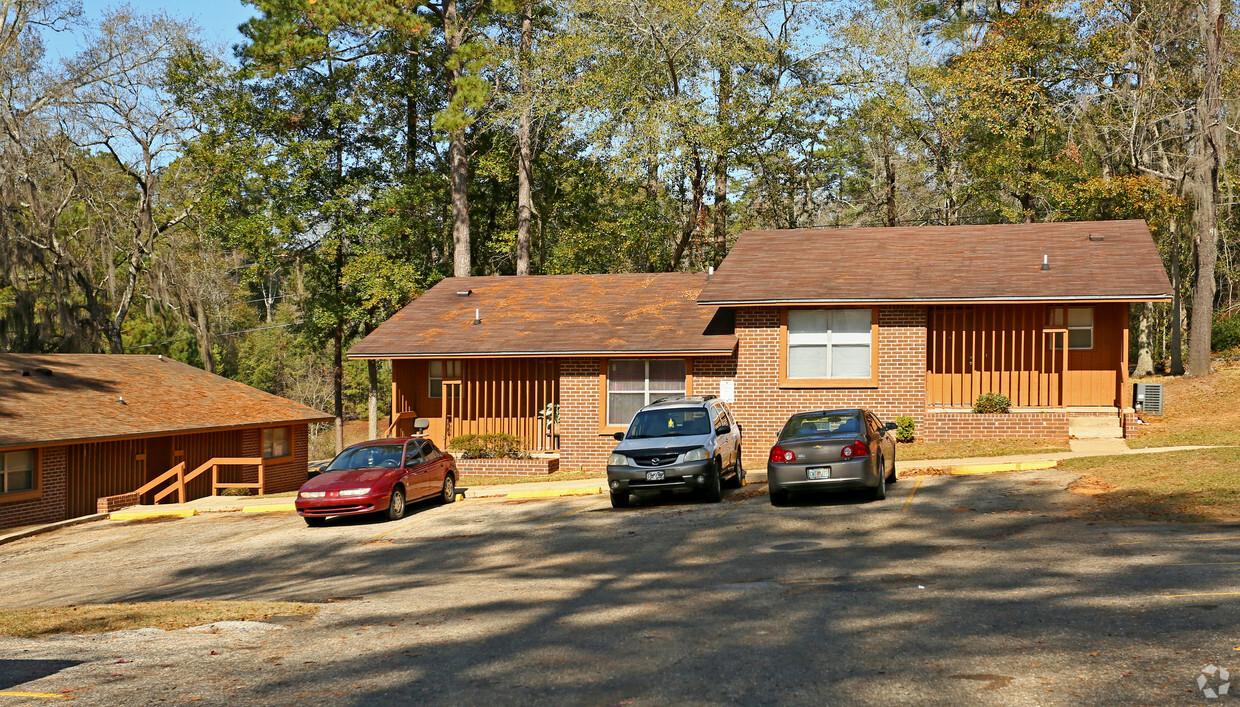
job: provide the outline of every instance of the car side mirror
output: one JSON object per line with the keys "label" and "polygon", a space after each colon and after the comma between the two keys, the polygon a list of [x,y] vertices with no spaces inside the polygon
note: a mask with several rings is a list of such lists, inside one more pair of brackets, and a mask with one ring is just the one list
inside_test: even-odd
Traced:
{"label": "car side mirror", "polygon": [[898,424],[891,422],[885,424],[884,428],[889,431],[894,431],[898,429]]}
{"label": "car side mirror", "polygon": [[617,432],[613,434],[613,438],[617,441],[623,441],[625,434],[624,432]]}
{"label": "car side mirror", "polygon": [[731,433],[731,427],[727,425],[723,425],[716,430],[716,433],[720,435],[725,435]]}

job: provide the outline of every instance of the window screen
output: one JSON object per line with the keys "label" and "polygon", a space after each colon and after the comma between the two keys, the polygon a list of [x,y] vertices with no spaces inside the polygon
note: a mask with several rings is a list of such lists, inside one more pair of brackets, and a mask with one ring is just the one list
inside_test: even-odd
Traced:
{"label": "window screen", "polygon": [[849,310],[790,310],[788,317],[787,377],[791,379],[867,379],[871,377],[871,309],[853,309]]}

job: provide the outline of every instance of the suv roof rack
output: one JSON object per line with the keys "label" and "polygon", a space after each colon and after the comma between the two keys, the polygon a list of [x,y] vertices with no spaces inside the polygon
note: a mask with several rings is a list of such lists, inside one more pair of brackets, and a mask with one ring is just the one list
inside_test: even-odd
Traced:
{"label": "suv roof rack", "polygon": [[689,395],[679,394],[664,397],[652,401],[650,405],[657,404],[674,400],[678,400],[699,399],[705,402],[711,400],[715,399],[719,396],[713,395]]}

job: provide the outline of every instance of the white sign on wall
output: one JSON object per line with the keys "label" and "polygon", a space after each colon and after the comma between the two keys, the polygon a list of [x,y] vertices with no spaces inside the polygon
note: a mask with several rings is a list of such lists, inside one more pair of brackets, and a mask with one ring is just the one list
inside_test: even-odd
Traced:
{"label": "white sign on wall", "polygon": [[721,400],[727,403],[734,403],[735,383],[733,380],[721,380],[719,384],[720,396]]}

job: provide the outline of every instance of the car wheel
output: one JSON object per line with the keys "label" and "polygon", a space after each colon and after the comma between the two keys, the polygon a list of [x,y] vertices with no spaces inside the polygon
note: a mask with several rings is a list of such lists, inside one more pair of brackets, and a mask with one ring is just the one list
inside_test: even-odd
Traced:
{"label": "car wheel", "polygon": [[455,502],[456,492],[453,477],[450,475],[445,476],[440,498],[441,503],[447,504]]}
{"label": "car wheel", "polygon": [[736,455],[736,461],[733,470],[733,475],[728,479],[727,488],[740,489],[744,484],[744,472],[741,460],[741,451],[738,447]]}
{"label": "car wheel", "polygon": [[610,495],[611,504],[613,508],[627,508],[630,504],[630,494],[627,492],[611,492]]}
{"label": "car wheel", "polygon": [[770,502],[772,506],[787,506],[790,500],[790,495],[787,490],[779,489],[775,489],[770,492],[769,496]]}
{"label": "car wheel", "polygon": [[886,490],[886,474],[883,460],[880,457],[877,461],[879,465],[879,484],[872,490],[873,498],[876,501],[885,499],[887,495]]}
{"label": "car wheel", "polygon": [[717,460],[712,471],[707,480],[707,485],[703,491],[704,498],[707,502],[716,503],[722,501],[722,464]]}
{"label": "car wheel", "polygon": [[395,488],[392,493],[390,501],[389,507],[386,513],[386,518],[393,521],[402,519],[405,515],[406,508],[405,497],[403,490],[399,488]]}
{"label": "car wheel", "polygon": [[304,520],[307,526],[312,527],[323,527],[326,523],[327,518],[323,517],[303,517]]}

